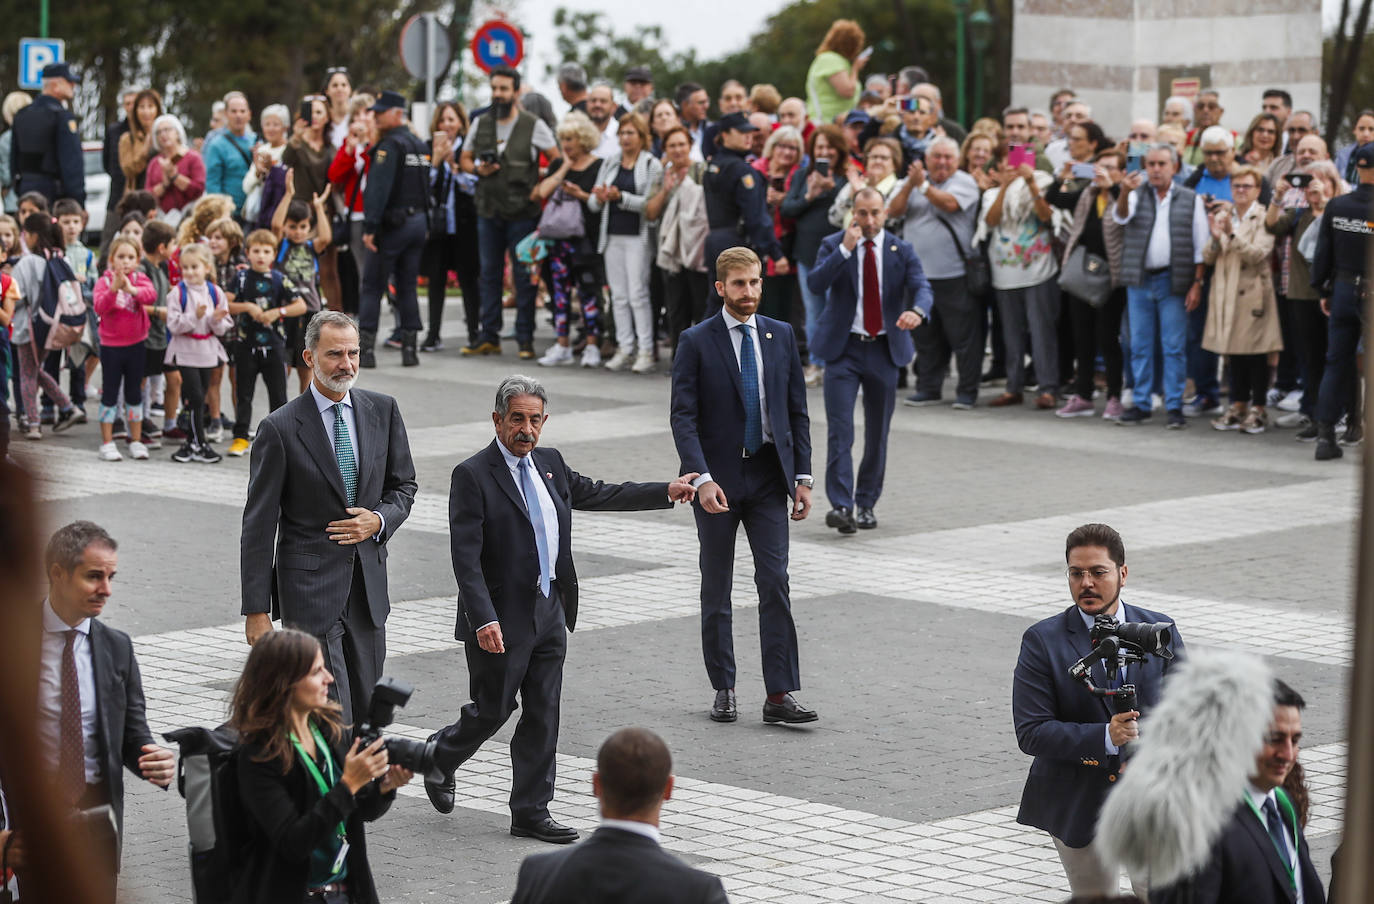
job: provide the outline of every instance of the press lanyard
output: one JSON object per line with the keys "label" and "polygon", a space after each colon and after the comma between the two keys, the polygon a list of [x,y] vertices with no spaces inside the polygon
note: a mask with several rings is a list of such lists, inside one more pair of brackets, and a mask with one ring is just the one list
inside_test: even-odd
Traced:
{"label": "press lanyard", "polygon": [[[294,733],[290,734],[290,740],[300,755],[307,771],[315,781],[322,796],[327,795],[334,782],[334,765],[329,747],[316,725],[311,723],[310,728],[318,750],[322,751],[326,775],[321,774],[312,757],[307,754]],[[341,820],[335,828],[340,839],[346,837],[345,823]]]}
{"label": "press lanyard", "polygon": [[[1294,856],[1296,857],[1298,833],[1296,814],[1285,793],[1281,789],[1275,788],[1275,797],[1280,810],[1288,815],[1293,829]],[[1294,865],[1287,851],[1282,851],[1280,859],[1283,867],[1290,881],[1290,886],[1296,890],[1297,884]],[[1268,831],[1266,820],[1250,795],[1246,794],[1246,802],[1264,827]]]}

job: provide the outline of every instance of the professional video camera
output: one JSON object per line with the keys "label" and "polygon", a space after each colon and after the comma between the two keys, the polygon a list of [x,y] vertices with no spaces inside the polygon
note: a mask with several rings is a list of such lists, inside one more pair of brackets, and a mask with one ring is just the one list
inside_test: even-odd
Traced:
{"label": "professional video camera", "polygon": [[1106,698],[1115,713],[1134,711],[1137,705],[1136,690],[1134,684],[1125,684],[1119,688],[1100,688],[1092,681],[1091,665],[1099,661],[1105,662],[1107,676],[1115,676],[1122,665],[1134,662],[1142,662],[1151,655],[1170,661],[1175,657],[1169,647],[1172,641],[1172,623],[1117,623],[1111,615],[1104,613],[1096,616],[1090,634],[1093,650],[1069,669],[1072,677],[1083,683],[1090,693]]}
{"label": "professional video camera", "polygon": [[[364,719],[355,726],[354,735],[364,748],[382,736],[382,731],[394,721],[395,709],[406,705],[413,693],[413,687],[397,679],[384,677],[375,685],[368,711]],[[424,774],[433,768],[436,744],[432,741],[420,741],[394,736],[386,737],[385,747],[390,763],[402,766],[418,774]]]}

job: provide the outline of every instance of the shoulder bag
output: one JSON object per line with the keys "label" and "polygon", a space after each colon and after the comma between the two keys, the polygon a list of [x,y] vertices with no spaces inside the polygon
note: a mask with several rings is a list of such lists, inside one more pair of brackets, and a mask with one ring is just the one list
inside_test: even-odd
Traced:
{"label": "shoulder bag", "polygon": [[1110,295],[1112,287],[1110,269],[1106,259],[1091,252],[1080,242],[1075,246],[1062,266],[1058,281],[1061,289],[1095,308],[1103,305]]}
{"label": "shoulder bag", "polygon": [[964,261],[967,291],[970,296],[984,295],[991,287],[990,268],[986,258],[980,249],[975,248],[967,252],[952,225],[945,219],[937,216],[936,219],[948,230],[960,257]]}

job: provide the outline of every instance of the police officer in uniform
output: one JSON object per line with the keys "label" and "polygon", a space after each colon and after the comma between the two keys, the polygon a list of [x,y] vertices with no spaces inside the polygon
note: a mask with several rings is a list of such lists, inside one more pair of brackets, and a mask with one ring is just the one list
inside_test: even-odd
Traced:
{"label": "police officer in uniform", "polygon": [[382,297],[393,274],[397,306],[401,315],[402,366],[418,366],[417,335],[421,325],[418,303],[417,287],[422,251],[426,240],[430,160],[429,148],[405,124],[405,99],[395,91],[382,91],[372,109],[380,138],[373,150],[364,199],[363,242],[372,253],[365,272],[360,295],[360,367],[376,367],[374,350]]}
{"label": "police officer in uniform", "polygon": [[[1357,168],[1359,183],[1355,191],[1329,201],[1319,225],[1318,240],[1310,283],[1321,292],[1323,310],[1329,316],[1327,363],[1322,379],[1315,412],[1318,432],[1315,458],[1319,461],[1340,458],[1343,453],[1335,437],[1335,425],[1350,403],[1350,388],[1354,385],[1357,349],[1363,334],[1367,299],[1371,293],[1371,277],[1367,275],[1371,238],[1374,234],[1374,143],[1366,143],[1355,148],[1351,159]],[[1359,417],[1358,412],[1352,412],[1352,421]]]}
{"label": "police officer in uniform", "polygon": [[84,168],[79,126],[75,116],[65,105],[74,95],[75,85],[79,82],[66,63],[51,63],[42,69],[42,92],[33,103],[18,112],[14,118],[11,152],[11,171],[16,179],[16,192],[20,195],[32,191],[43,193],[51,207],[58,199],[69,198],[85,205]]}
{"label": "police officer in uniform", "polygon": [[774,232],[774,225],[766,206],[766,187],[761,176],[745,159],[750,145],[750,133],[758,130],[742,112],[724,115],[717,123],[716,139],[719,146],[709,160],[702,181],[709,226],[704,255],[708,266],[706,318],[719,311],[722,301],[715,289],[715,260],[723,250],[743,244],[761,256],[774,259],[777,275],[786,275],[789,266]]}

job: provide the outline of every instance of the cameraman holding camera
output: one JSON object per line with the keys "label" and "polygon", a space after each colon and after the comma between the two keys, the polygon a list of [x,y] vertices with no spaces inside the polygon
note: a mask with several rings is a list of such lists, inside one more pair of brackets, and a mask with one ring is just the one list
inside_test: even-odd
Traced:
{"label": "cameraman holding camera", "polygon": [[347,747],[338,704],[329,698],[328,689],[333,681],[316,638],[287,628],[261,637],[253,646],[233,695],[231,723],[241,736],[236,773],[247,848],[233,900],[240,904],[308,901],[324,904],[374,904],[378,901],[367,858],[363,822],[378,819],[393,803],[396,789],[413,778],[411,770],[389,764],[385,738],[379,737],[365,747],[356,739]]}
{"label": "cameraman holding camera", "polygon": [[[1139,737],[1136,721],[1141,712],[1134,708],[1115,714],[1107,698],[1093,694],[1070,674],[1070,668],[1093,653],[1093,622],[1103,614],[1144,634],[1142,621],[1156,628],[1173,621],[1163,614],[1124,604],[1119,597],[1127,579],[1124,544],[1118,532],[1104,524],[1086,524],[1069,533],[1066,541],[1069,587],[1074,605],[1031,626],[1024,634],[1013,681],[1013,714],[1019,749],[1033,757],[1016,822],[1046,830],[1053,839],[1074,896],[1114,896],[1119,885],[1120,865],[1103,862],[1092,842],[1099,811],[1120,772],[1125,746]],[[1134,684],[1139,710],[1147,710],[1159,700],[1164,676],[1184,654],[1184,644],[1174,629],[1152,632],[1171,639],[1172,659],[1163,651],[1108,674],[1101,660],[1091,661],[1090,679],[1097,688],[1115,689]],[[1133,889],[1143,899],[1146,891],[1144,877],[1131,877]]]}

